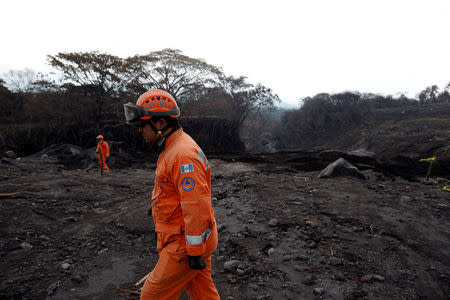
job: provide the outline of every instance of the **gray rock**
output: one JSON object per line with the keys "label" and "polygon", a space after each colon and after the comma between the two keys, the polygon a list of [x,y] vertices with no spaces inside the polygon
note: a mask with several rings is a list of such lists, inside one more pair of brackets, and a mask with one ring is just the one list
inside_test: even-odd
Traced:
{"label": "gray rock", "polygon": [[93,211],[97,214],[102,214],[106,212],[106,210],[102,208],[98,207],[99,208],[94,208]]}
{"label": "gray rock", "polygon": [[374,274],[373,279],[380,282],[384,282],[385,281],[385,277],[384,277],[380,275],[375,275]]}
{"label": "gray rock", "polygon": [[313,292],[315,296],[316,295],[320,295],[324,294],[325,290],[322,288],[314,288]]}
{"label": "gray rock", "polygon": [[270,248],[268,251],[268,255],[270,256],[274,253],[275,253],[276,250],[274,248]]}
{"label": "gray rock", "polygon": [[349,154],[361,157],[374,157],[375,153],[364,149],[357,149],[349,152],[347,153]]}
{"label": "gray rock", "polygon": [[24,250],[29,250],[33,248],[34,247],[30,244],[26,242],[24,242],[20,244],[21,248],[26,249]]}
{"label": "gray rock", "polygon": [[274,227],[278,224],[278,219],[276,218],[271,219],[268,223],[268,225]]}
{"label": "gray rock", "polygon": [[344,274],[340,272],[337,272],[334,276],[335,279],[339,281],[343,281],[342,282],[346,280]]}
{"label": "gray rock", "polygon": [[41,235],[40,238],[42,240],[48,241],[51,239],[49,237],[45,235]]}
{"label": "gray rock", "polygon": [[400,197],[400,203],[403,204],[407,204],[411,201],[411,197],[404,195]]}
{"label": "gray rock", "polygon": [[336,266],[341,265],[343,264],[342,259],[335,257],[331,257],[329,260],[331,265]]}
{"label": "gray rock", "polygon": [[295,258],[300,261],[304,261],[308,260],[308,257],[304,255],[300,255]]}
{"label": "gray rock", "polygon": [[236,271],[236,274],[241,276],[246,274],[246,270],[244,269],[242,269],[238,267]]}
{"label": "gray rock", "polygon": [[292,259],[292,255],[288,254],[284,254],[286,255],[283,255],[283,262],[288,261],[290,261]]}
{"label": "gray rock", "polygon": [[68,263],[62,263],[61,266],[64,270],[68,269],[72,266]]}
{"label": "gray rock", "polygon": [[302,279],[302,283],[306,285],[310,285],[308,286],[314,285],[316,280],[316,276],[312,274],[308,275],[307,275]]}
{"label": "gray rock", "polygon": [[11,159],[13,159],[17,158],[17,156],[14,151],[10,150],[9,150],[5,152],[6,156]]}
{"label": "gray rock", "polygon": [[42,162],[47,162],[49,157],[48,156],[47,154],[42,154],[40,158]]}
{"label": "gray rock", "polygon": [[366,178],[356,167],[352,165],[342,158],[340,158],[334,162],[330,164],[324,169],[321,171],[317,178],[329,178],[341,176],[350,176],[355,177],[361,179],[366,179]]}
{"label": "gray rock", "polygon": [[65,219],[67,222],[76,222],[79,220],[77,218],[73,216],[70,216]]}
{"label": "gray rock", "polygon": [[81,151],[75,148],[71,147],[69,149],[72,155],[81,155]]}
{"label": "gray rock", "polygon": [[242,263],[238,260],[231,260],[224,263],[224,269],[228,271],[233,272],[237,269],[238,265]]}

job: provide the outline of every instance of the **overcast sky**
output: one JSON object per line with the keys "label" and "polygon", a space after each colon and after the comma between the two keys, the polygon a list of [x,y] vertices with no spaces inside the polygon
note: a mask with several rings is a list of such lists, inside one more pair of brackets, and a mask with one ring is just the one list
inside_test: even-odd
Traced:
{"label": "overcast sky", "polygon": [[228,0],[224,1],[168,0],[125,1],[81,0],[2,0],[0,16],[1,39],[0,56],[0,74],[12,69],[19,70],[26,68],[46,72],[50,70],[46,62],[46,55],[53,55],[59,52],[98,51],[124,57],[170,48],[178,49],[188,56],[205,59],[210,64],[222,67],[226,74],[247,76],[251,82],[263,84],[273,89],[285,102],[296,104],[300,98],[323,92],[331,93],[349,90],[387,94],[406,93],[413,97],[426,86],[436,84],[442,89],[450,80],[450,0],[348,0],[272,1]]}

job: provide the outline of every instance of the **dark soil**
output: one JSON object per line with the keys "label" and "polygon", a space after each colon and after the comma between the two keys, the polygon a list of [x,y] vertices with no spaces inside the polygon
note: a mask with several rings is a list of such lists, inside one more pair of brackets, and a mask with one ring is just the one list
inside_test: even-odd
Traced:
{"label": "dark soil", "polygon": [[[359,166],[367,180],[348,177],[316,179],[324,160],[311,160],[309,167],[304,154],[289,153],[289,159],[282,160],[282,156],[241,156],[225,155],[210,159],[213,175],[212,183],[213,205],[219,226],[219,245],[213,257],[213,278],[222,299],[450,299],[450,192],[442,188],[450,184],[448,179],[432,177],[430,181],[411,181],[371,165]],[[0,198],[0,299],[119,299],[117,287],[136,290],[135,283],[152,270],[158,258],[152,218],[147,215],[149,196],[152,190],[155,165],[153,160],[144,161],[101,175],[99,170],[94,167],[70,170],[51,158],[34,158],[0,163],[0,194],[17,193]]]}

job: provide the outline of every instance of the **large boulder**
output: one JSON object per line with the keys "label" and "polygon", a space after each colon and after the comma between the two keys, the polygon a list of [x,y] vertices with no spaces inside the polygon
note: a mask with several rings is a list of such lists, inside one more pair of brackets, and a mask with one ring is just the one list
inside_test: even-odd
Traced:
{"label": "large boulder", "polygon": [[54,144],[29,157],[29,158],[33,159],[37,159],[44,162],[52,162],[57,163],[63,166],[68,169],[79,169],[86,168],[93,159],[89,152],[82,148],[78,146],[69,144]]}
{"label": "large boulder", "polygon": [[349,176],[356,177],[362,179],[366,179],[366,177],[354,166],[349,163],[344,159],[340,158],[335,161],[327,166],[326,168],[322,170],[318,176],[318,178],[329,178],[341,176]]}

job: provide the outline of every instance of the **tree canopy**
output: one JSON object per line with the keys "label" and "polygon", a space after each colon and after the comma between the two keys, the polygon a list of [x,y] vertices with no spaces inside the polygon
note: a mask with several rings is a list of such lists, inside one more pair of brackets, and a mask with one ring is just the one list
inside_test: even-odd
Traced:
{"label": "tree canopy", "polygon": [[197,89],[200,87],[209,87],[217,85],[223,75],[222,69],[207,63],[203,59],[192,58],[183,54],[180,50],[172,49],[165,49],[160,51],[152,52],[146,55],[133,57],[133,71],[136,75],[132,84],[143,92],[152,89],[161,89],[165,90],[175,97],[176,101],[186,101],[191,89]]}

